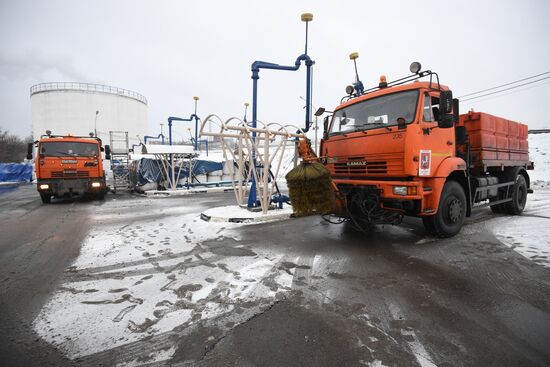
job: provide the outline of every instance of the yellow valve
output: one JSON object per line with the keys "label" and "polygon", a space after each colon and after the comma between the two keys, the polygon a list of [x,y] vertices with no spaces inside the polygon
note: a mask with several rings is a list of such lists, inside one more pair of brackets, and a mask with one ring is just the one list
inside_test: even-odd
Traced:
{"label": "yellow valve", "polygon": [[351,52],[349,56],[350,60],[354,60],[358,58],[359,56],[358,52]]}
{"label": "yellow valve", "polygon": [[193,100],[198,101],[199,99],[199,97],[198,96],[194,96],[193,99]]}
{"label": "yellow valve", "polygon": [[301,20],[304,22],[308,22],[313,20],[313,14],[311,13],[305,13],[301,14]]}

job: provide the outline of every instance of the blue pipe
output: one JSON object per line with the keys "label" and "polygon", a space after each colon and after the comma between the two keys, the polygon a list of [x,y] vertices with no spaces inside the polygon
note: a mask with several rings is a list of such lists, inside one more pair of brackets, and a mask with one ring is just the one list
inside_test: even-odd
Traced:
{"label": "blue pipe", "polygon": [[[311,100],[311,68],[314,62],[307,54],[307,40],[306,43],[306,52],[297,58],[293,66],[287,66],[261,61],[255,61],[251,67],[253,83],[252,119],[252,127],[257,128],[257,98],[259,73],[260,69],[264,69],[290,71],[297,71],[300,67],[303,60],[306,65],[306,101],[305,124],[304,132],[308,131],[310,127],[311,111],[310,112]],[[253,175],[251,185],[251,190],[248,199],[247,207],[255,207],[257,202],[256,193],[256,183]],[[253,164],[256,165],[256,153],[253,148]],[[253,132],[252,136],[254,143],[256,138],[256,132]]]}
{"label": "blue pipe", "polygon": [[161,138],[162,138],[162,142],[164,145],[164,134],[161,133],[155,137],[156,136],[144,136],[144,144],[147,144],[147,139],[153,140],[157,140]]}
{"label": "blue pipe", "polygon": [[188,119],[185,119],[177,117],[169,117],[168,119],[169,133],[169,145],[172,145],[172,121],[178,121],[189,122],[193,120],[194,118],[195,122],[195,135],[194,150],[197,150],[198,127],[198,122],[200,119],[196,114],[192,114]]}
{"label": "blue pipe", "polygon": [[[198,125],[198,121],[201,119],[194,113],[187,119],[185,119],[177,117],[170,117],[167,119],[169,128],[169,144],[171,147],[172,143],[172,121],[178,121],[189,122],[193,120],[194,118],[195,122],[195,135],[194,150],[197,150],[197,143]],[[170,154],[170,166],[174,165],[173,164],[173,156],[174,155]],[[196,104],[195,106],[195,112],[196,110]]]}

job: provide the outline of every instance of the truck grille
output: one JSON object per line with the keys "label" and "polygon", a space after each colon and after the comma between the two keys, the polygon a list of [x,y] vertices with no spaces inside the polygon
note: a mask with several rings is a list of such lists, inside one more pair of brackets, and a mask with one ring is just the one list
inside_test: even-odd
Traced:
{"label": "truck grille", "polygon": [[355,160],[350,160],[345,163],[334,163],[334,173],[337,175],[354,175],[377,174],[387,174],[387,161],[377,161],[367,162],[363,164],[352,165],[348,165],[348,162],[352,162]]}
{"label": "truck grille", "polygon": [[88,171],[66,170],[64,171],[52,171],[51,175],[53,179],[54,178],[85,178],[89,177],[89,171]]}

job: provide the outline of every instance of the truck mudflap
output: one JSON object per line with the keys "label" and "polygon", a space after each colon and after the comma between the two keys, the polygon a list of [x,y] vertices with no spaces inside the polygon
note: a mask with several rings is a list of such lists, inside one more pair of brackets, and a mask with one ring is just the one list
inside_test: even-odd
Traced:
{"label": "truck mudflap", "polygon": [[46,180],[37,180],[37,188],[40,193],[52,195],[57,197],[79,195],[87,193],[104,193],[108,191],[104,179],[66,179],[56,180],[46,179]]}

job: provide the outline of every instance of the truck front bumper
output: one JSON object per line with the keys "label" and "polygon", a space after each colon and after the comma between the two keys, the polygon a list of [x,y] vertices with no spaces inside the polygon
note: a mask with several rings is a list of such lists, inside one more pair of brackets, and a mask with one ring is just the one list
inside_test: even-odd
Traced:
{"label": "truck front bumper", "polygon": [[[435,182],[426,180],[419,181],[401,180],[370,180],[342,179],[334,178],[333,181],[342,193],[357,189],[374,190],[379,197],[379,208],[391,211],[397,211],[409,216],[421,216],[430,215],[435,212],[433,209],[434,193],[433,189]],[[340,206],[347,205],[343,202]]]}
{"label": "truck front bumper", "polygon": [[105,180],[101,178],[93,179],[86,178],[88,179],[41,179],[37,180],[37,190],[42,193],[56,196],[75,195],[91,192],[99,192],[107,190]]}

